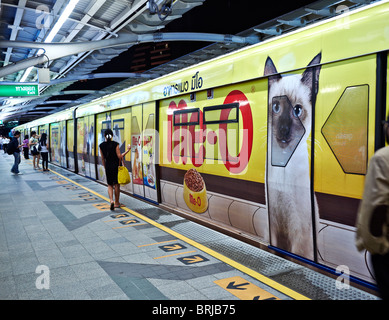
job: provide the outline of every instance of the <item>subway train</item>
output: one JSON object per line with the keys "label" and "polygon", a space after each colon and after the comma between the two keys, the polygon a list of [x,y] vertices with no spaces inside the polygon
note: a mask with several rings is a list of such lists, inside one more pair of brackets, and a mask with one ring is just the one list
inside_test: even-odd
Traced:
{"label": "subway train", "polygon": [[51,163],[105,184],[105,175],[98,146],[104,139],[104,130],[111,128],[122,152],[131,144],[131,151],[126,155],[125,164],[131,173],[131,183],[121,187],[123,191],[249,242],[329,270],[343,268],[354,278],[368,284],[375,283],[366,252],[358,252],[355,246],[356,217],[369,160],[376,150],[386,145],[381,125],[387,114],[389,27],[389,2],[381,1],[344,14],[244,48],[234,52],[134,86],[83,105],[77,106],[16,127],[24,135],[32,132],[48,133]]}

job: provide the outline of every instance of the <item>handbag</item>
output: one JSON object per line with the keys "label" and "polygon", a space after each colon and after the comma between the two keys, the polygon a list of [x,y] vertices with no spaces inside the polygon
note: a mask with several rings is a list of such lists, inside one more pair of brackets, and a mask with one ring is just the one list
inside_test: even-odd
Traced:
{"label": "handbag", "polygon": [[125,185],[131,182],[131,180],[129,172],[127,168],[123,165],[119,165],[118,170],[118,184],[123,185]]}
{"label": "handbag", "polygon": [[35,156],[36,154],[37,156],[39,152],[38,151],[35,145],[33,146],[32,146],[31,150],[31,154]]}

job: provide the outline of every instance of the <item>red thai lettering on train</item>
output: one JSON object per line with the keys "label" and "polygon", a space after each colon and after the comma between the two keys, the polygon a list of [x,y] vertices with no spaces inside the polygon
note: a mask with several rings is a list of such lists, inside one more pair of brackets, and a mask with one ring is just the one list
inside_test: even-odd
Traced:
{"label": "red thai lettering on train", "polygon": [[[228,94],[223,104],[239,103],[240,114],[242,115],[243,125],[243,137],[242,146],[237,157],[233,156],[229,153],[227,139],[227,123],[220,123],[219,127],[220,131],[219,140],[219,146],[223,162],[228,171],[235,174],[241,173],[247,166],[251,156],[253,141],[253,119],[250,105],[246,96],[240,90],[234,90]],[[225,109],[221,111],[220,121],[227,120],[232,109]]]}
{"label": "red thai lettering on train", "polygon": [[[200,129],[196,130],[196,126],[192,125],[188,128],[189,135],[191,139],[189,142],[189,148],[191,160],[192,164],[196,167],[200,167],[204,163],[205,153],[205,148],[204,144],[206,137],[203,122],[203,112],[200,110],[198,115],[199,119],[199,125]],[[192,114],[191,122],[196,120],[197,117],[196,114]],[[195,151],[197,144],[198,146],[198,152]]]}
{"label": "red thai lettering on train", "polygon": [[[189,158],[191,159],[192,163],[196,168],[203,164],[205,152],[205,148],[203,145],[205,141],[205,137],[203,135],[203,121],[202,112],[197,113],[181,114],[174,122],[174,111],[185,109],[188,106],[184,100],[180,100],[178,105],[173,101],[169,104],[168,113],[168,120],[167,151],[167,158],[170,163],[173,159],[178,164],[181,158],[183,165],[187,163]],[[196,122],[199,121],[199,129],[196,130],[196,125],[178,125],[174,126],[174,123],[181,123]],[[195,146],[199,143],[199,152],[195,151]]]}
{"label": "red thai lettering on train", "polygon": [[178,110],[178,107],[174,101],[171,101],[168,108],[167,115],[168,120],[167,133],[167,159],[170,163],[172,160],[172,153],[173,147],[172,149],[173,127],[173,115],[175,110]]}
{"label": "red thai lettering on train", "polygon": [[[243,134],[242,145],[237,156],[231,155],[228,148],[227,137],[227,123],[220,123],[218,133],[207,131],[206,127],[203,123],[203,115],[202,111],[190,113],[184,113],[177,115],[176,124],[179,123],[185,124],[174,126],[174,111],[186,109],[188,104],[183,100],[179,100],[178,106],[175,101],[170,102],[167,113],[168,122],[167,133],[167,161],[172,162],[179,163],[181,159],[183,165],[187,163],[189,157],[194,167],[199,167],[204,163],[205,153],[205,148],[204,144],[208,133],[210,142],[212,144],[218,143],[222,161],[227,170],[232,173],[237,174],[243,172],[247,166],[251,156],[253,141],[253,119],[250,105],[246,96],[240,90],[234,90],[228,94],[224,101],[224,105],[238,102],[242,121]],[[228,120],[230,112],[234,109],[221,109],[220,121]],[[184,125],[187,123],[193,123],[198,121],[199,125]],[[198,146],[198,152],[196,152],[196,146]]]}

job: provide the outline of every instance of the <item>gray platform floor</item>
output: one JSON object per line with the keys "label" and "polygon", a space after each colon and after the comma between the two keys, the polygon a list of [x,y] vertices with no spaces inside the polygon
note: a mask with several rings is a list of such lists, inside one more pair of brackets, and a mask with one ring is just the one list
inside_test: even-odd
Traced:
{"label": "gray platform floor", "polygon": [[51,172],[44,172],[33,169],[31,160],[23,160],[19,168],[24,175],[12,175],[10,171],[14,158],[0,151],[0,300],[7,300],[182,300],[259,300],[272,299],[291,300],[296,299],[329,300],[377,300],[376,296],[351,286],[346,289],[337,289],[335,280],[327,276],[195,223],[127,195],[121,194],[121,201],[127,208],[110,211],[106,200],[107,188],[99,183],[57,167],[50,165]]}

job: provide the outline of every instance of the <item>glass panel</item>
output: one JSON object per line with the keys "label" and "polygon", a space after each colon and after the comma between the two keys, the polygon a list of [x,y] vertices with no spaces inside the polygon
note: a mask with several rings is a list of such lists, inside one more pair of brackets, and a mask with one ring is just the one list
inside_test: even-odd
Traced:
{"label": "glass panel", "polygon": [[287,96],[281,96],[277,97],[273,97],[272,102],[271,118],[272,124],[271,140],[272,166],[276,166],[285,167],[289,161],[291,157],[305,133],[305,129],[300,119],[302,108],[300,105],[292,106]]}
{"label": "glass panel", "polygon": [[322,133],[339,163],[345,173],[360,174],[365,174],[367,169],[367,148],[368,110],[368,99],[369,89],[368,85],[363,85],[346,88],[341,97],[328,118],[322,129]]}
{"label": "glass panel", "polygon": [[199,123],[199,109],[191,109],[187,110],[179,110],[174,112],[174,126],[193,125],[198,125]]}
{"label": "glass panel", "polygon": [[134,115],[131,121],[131,134],[132,138],[131,149],[132,178],[134,184],[143,185],[142,161],[141,158],[142,153],[141,138],[141,132],[138,120],[138,117]]}

